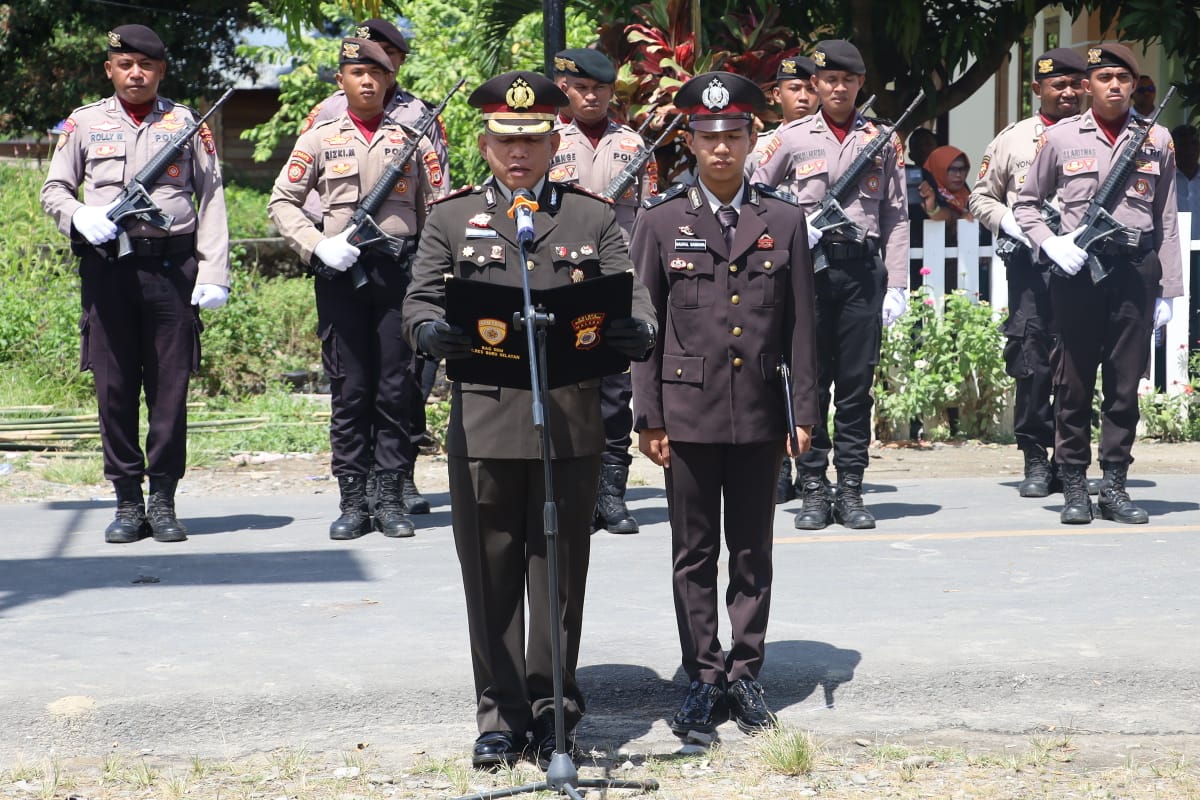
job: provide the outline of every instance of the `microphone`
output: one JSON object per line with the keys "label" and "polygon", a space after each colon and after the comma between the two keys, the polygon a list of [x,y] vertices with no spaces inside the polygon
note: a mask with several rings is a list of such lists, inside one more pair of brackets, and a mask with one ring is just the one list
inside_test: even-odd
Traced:
{"label": "microphone", "polygon": [[517,228],[517,239],[519,244],[528,245],[533,241],[535,235],[533,220],[533,212],[539,209],[537,201],[528,189],[521,188],[514,191],[512,204],[506,215],[516,220]]}

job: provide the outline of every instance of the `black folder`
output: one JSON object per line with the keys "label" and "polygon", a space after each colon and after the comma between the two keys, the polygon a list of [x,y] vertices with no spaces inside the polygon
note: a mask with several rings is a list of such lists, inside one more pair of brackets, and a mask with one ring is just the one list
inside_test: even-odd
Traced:
{"label": "black folder", "polygon": [[[546,329],[547,386],[555,388],[627,370],[630,360],[607,345],[604,330],[613,320],[631,317],[632,273],[623,272],[552,288],[530,290],[534,308],[553,315],[555,323]],[[447,378],[455,381],[530,390],[526,332],[514,325],[514,316],[523,313],[523,293],[521,287],[495,284],[449,277],[446,281],[446,320],[472,335],[472,357],[446,361]]]}

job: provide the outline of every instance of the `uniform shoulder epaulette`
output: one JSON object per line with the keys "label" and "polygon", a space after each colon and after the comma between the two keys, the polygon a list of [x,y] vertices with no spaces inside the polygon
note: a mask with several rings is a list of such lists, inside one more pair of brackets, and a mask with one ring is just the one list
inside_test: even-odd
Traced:
{"label": "uniform shoulder epaulette", "polygon": [[483,187],[477,184],[473,185],[469,184],[451,192],[446,195],[431,202],[430,205],[434,205],[469,194],[481,192]]}
{"label": "uniform shoulder epaulette", "polygon": [[576,183],[565,183],[553,182],[565,192],[572,192],[584,195],[611,205],[613,201]]}
{"label": "uniform shoulder epaulette", "polygon": [[647,198],[643,203],[643,208],[649,209],[654,207],[667,201],[683,195],[688,188],[687,184],[679,183],[674,183],[660,194]]}
{"label": "uniform shoulder epaulette", "polygon": [[752,185],[760,194],[778,199],[788,203],[792,205],[799,206],[800,204],[796,196],[789,191],[768,185],[760,182]]}

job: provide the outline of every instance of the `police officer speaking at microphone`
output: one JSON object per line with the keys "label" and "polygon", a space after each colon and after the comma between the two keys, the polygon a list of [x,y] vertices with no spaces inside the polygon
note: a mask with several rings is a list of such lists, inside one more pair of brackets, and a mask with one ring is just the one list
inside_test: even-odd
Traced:
{"label": "police officer speaking at microphone", "polygon": [[[1089,111],[1060,121],[1043,133],[1037,154],[1014,206],[1014,216],[1041,258],[1051,261],[1050,297],[1060,343],[1054,377],[1056,434],[1054,456],[1063,483],[1064,503],[1059,520],[1065,524],[1090,524],[1094,513],[1087,493],[1086,472],[1091,459],[1091,421],[1097,366],[1102,374],[1099,457],[1103,473],[1098,506],[1103,518],[1133,524],[1148,522],[1148,513],[1132,501],[1125,487],[1139,413],[1137,388],[1148,363],[1152,330],[1171,320],[1172,299],[1182,294],[1181,256],[1177,230],[1174,150],[1168,131],[1133,112],[1129,106],[1140,69],[1132,50],[1119,43],[1106,43],[1089,48],[1085,57],[1087,76],[1082,85],[1093,101]],[[1053,231],[1042,217],[1042,203],[1056,195],[1061,209],[1060,233]],[[1091,234],[1102,224],[1113,235],[1091,242]]]}
{"label": "police officer speaking at microphone", "polygon": [[[673,589],[683,666],[691,685],[669,727],[680,737],[695,731],[711,734],[726,712],[743,732],[755,734],[775,725],[757,678],[763,664],[772,581],[772,533],[775,481],[785,449],[795,456],[808,449],[811,427],[817,420],[813,274],[804,219],[795,203],[768,187],[747,184],[743,164],[754,146],[753,111],[766,102],[762,92],[751,80],[726,71],[695,75],[678,90],[675,106],[689,114],[686,142],[696,159],[698,178],[694,184],[676,187],[647,202],[635,226],[631,254],[664,328],[648,361],[633,364],[635,426],[641,451],[664,469],[672,538]],[[718,580],[723,518],[729,557],[726,605],[733,632],[727,653],[718,638]],[[793,383],[783,381],[790,368]]]}
{"label": "police officer speaking at microphone", "polygon": [[[1018,489],[1022,497],[1046,497],[1059,483],[1047,456],[1054,443],[1054,420],[1050,355],[1054,342],[1049,285],[1049,264],[1034,261],[1029,240],[1016,222],[1012,207],[1024,182],[1043,132],[1058,121],[1078,114],[1083,96],[1084,58],[1066,47],[1049,50],[1034,61],[1033,91],[1039,102],[1037,112],[1031,117],[1006,127],[989,145],[981,161],[977,180],[970,197],[970,212],[993,232],[1006,269],[1009,314],[1003,325],[1007,343],[1004,351],[1007,373],[1015,379],[1014,436],[1024,459],[1024,477]],[[1057,217],[1052,196],[1043,210],[1043,216]]]}
{"label": "police officer speaking at microphone", "polygon": [[[476,720],[479,733],[471,754],[474,766],[493,767],[517,761],[529,738],[539,764],[546,768],[555,749],[554,700],[545,533],[543,529],[544,490],[541,436],[534,426],[530,391],[455,381],[452,390],[447,446],[453,532],[464,584],[477,705]],[[483,184],[464,188],[434,205],[423,233],[404,307],[405,333],[418,350],[434,358],[470,357],[470,335],[445,320],[445,276],[499,286],[522,286],[522,271],[535,291],[633,269],[611,204],[574,185],[557,183],[546,178],[560,136],[552,131],[557,109],[568,101],[557,85],[537,73],[518,71],[495,76],[475,89],[468,103],[482,110],[485,126],[477,143],[493,175]],[[597,379],[549,390],[545,398],[559,527],[558,541],[564,710],[567,731],[572,730],[586,710],[576,675],[592,521],[604,441]],[[654,315],[644,287],[633,281],[632,317],[613,320],[604,332],[609,345],[631,359],[643,358],[655,341]],[[530,193],[536,205],[527,262],[521,261],[516,220],[518,192]],[[528,636],[524,603],[529,597]]]}
{"label": "police officer speaking at microphone", "polygon": [[[157,94],[167,68],[165,47],[155,31],[137,24],[118,26],[108,33],[105,72],[114,85],[115,95],[74,110],[65,124],[41,192],[41,202],[80,258],[82,321],[81,367],[93,371],[98,402],[105,477],[114,483],[118,504],[115,518],[104,533],[107,543],[131,543],[150,533],[157,541],[183,541],[187,532],[175,515],[175,492],[186,466],[186,401],[190,373],[199,368],[199,308],[216,309],[227,301],[230,281],[227,224],[222,182],[213,135],[195,112]],[[145,453],[139,441],[139,400],[144,388],[148,413]],[[145,507],[142,480],[148,474],[150,497]]]}
{"label": "police officer speaking at microphone", "polygon": [[[865,68],[859,49],[845,40],[819,41],[811,56],[815,66],[813,84],[821,104],[820,112],[785,125],[775,133],[752,180],[790,190],[809,219],[809,244],[819,246],[829,266],[815,275],[821,421],[814,428],[813,448],[797,460],[803,505],[794,522],[797,528],[819,531],[835,520],[852,529],[874,529],[875,517],[863,506],[862,489],[871,435],[872,390],[883,325],[891,325],[907,308],[909,237],[902,143],[894,134],[890,142],[880,139],[886,132],[856,111],[856,98],[865,81]],[[860,241],[838,228],[825,233],[811,224],[839,179],[863,165],[858,156],[873,143],[884,144],[842,203],[846,217],[865,234]],[[831,454],[838,477],[836,500],[830,501],[826,471]],[[825,427],[831,400],[834,407],[832,442]]]}
{"label": "police officer speaking at microphone", "polygon": [[[302,133],[275,183],[267,209],[288,244],[312,267],[324,366],[331,379],[330,435],[333,473],[339,484],[341,515],[330,525],[330,539],[354,539],[374,527],[390,538],[414,536],[414,526],[402,509],[401,478],[411,471],[416,450],[409,435],[411,396],[417,389],[411,366],[413,353],[402,335],[401,307],[428,202],[445,193],[439,160],[429,140],[391,118],[383,108],[393,65],[378,43],[353,37],[342,40],[337,77],[349,103],[345,113]],[[364,201],[387,190],[373,218],[384,238],[361,248],[349,242],[352,221]],[[302,210],[305,198],[314,187],[320,194],[324,217],[320,230]],[[378,496],[373,523],[367,507],[366,476],[372,463],[377,466]],[[408,149],[412,154],[399,171],[389,169]],[[390,176],[395,181],[390,189],[379,184]]]}
{"label": "police officer speaking at microphone", "polygon": [[[549,176],[551,181],[575,183],[597,194],[602,193],[646,144],[635,131],[610,119],[609,108],[613,95],[616,72],[606,55],[596,50],[579,48],[560,51],[554,58],[555,81],[569,99],[569,105],[561,111],[556,130],[561,141],[552,160]],[[632,421],[630,406],[632,391],[629,373],[605,376],[601,384],[601,403],[606,439],[594,527],[618,534],[638,533],[638,524],[625,505],[625,491],[632,457],[630,453]],[[614,211],[627,243],[641,202],[657,193],[657,165],[652,155],[628,188],[612,199]]]}

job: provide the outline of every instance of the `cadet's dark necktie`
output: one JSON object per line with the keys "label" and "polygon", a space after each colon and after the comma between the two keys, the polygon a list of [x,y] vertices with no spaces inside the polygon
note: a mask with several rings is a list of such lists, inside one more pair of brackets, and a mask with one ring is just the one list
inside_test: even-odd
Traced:
{"label": "cadet's dark necktie", "polygon": [[717,211],[717,217],[722,227],[727,248],[731,248],[734,238],[738,217],[738,211],[729,206],[720,206]]}

